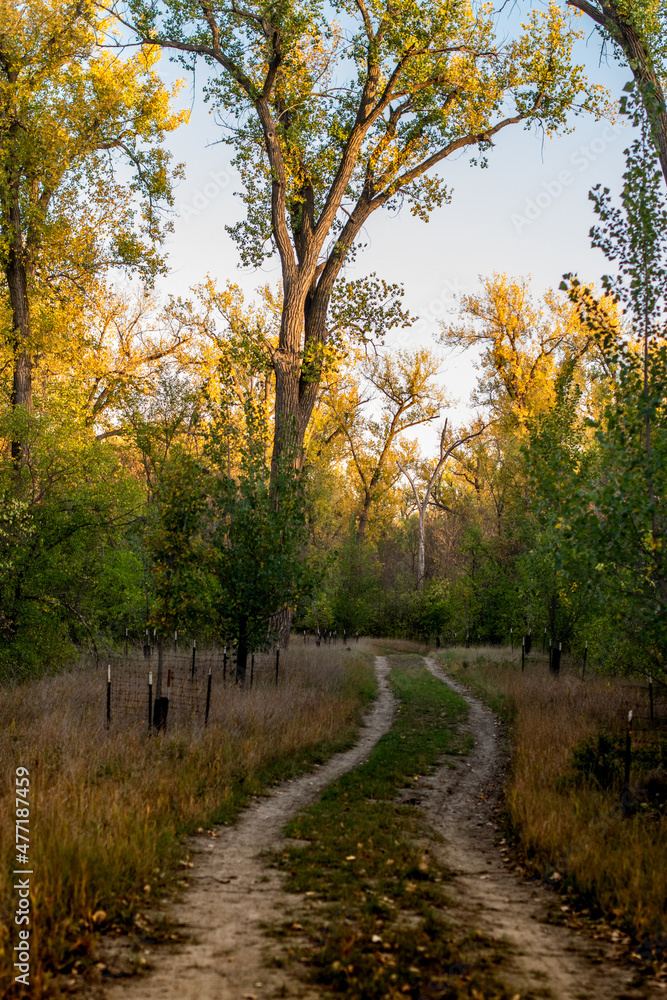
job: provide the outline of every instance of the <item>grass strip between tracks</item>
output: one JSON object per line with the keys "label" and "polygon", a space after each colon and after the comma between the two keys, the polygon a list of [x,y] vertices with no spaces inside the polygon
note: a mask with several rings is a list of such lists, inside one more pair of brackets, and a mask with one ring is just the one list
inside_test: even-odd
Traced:
{"label": "grass strip between tracks", "polygon": [[496,944],[456,926],[447,917],[447,871],[432,850],[437,837],[418,808],[420,784],[446,754],[453,763],[470,749],[471,738],[459,732],[458,725],[467,715],[466,702],[424,669],[421,656],[391,656],[390,683],[399,703],[394,724],[369,755],[367,762],[329,786],[316,804],[295,818],[284,831],[292,843],[274,861],[289,872],[287,890],[309,894],[311,904],[300,923],[286,924],[276,932],[285,935],[288,956],[306,963],[313,980],[337,995],[367,1000],[409,996],[423,1000],[466,997],[493,1000],[510,996],[497,977],[497,966],[503,955]]}

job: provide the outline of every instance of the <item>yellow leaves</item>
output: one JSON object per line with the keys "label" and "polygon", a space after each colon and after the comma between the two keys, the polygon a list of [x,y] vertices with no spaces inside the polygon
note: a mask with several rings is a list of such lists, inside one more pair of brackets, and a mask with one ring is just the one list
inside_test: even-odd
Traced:
{"label": "yellow leaves", "polygon": [[580,319],[577,309],[565,298],[550,290],[537,302],[531,297],[528,282],[524,279],[513,279],[502,273],[495,273],[483,281],[481,293],[465,296],[461,302],[464,321],[458,326],[442,328],[442,342],[456,345],[482,347],[481,362],[482,375],[479,382],[478,397],[490,400],[501,414],[511,414],[522,423],[528,415],[545,412],[552,406],[555,398],[555,380],[561,366],[567,361],[574,361],[577,379],[592,346],[590,335]]}

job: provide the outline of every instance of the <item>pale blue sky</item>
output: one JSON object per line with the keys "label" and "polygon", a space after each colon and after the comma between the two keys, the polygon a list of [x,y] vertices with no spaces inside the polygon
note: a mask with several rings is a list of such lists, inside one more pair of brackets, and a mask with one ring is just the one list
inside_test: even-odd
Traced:
{"label": "pale blue sky", "polygon": [[[499,270],[515,276],[533,276],[536,292],[558,285],[564,272],[576,271],[587,280],[597,280],[606,267],[603,256],[591,249],[588,233],[594,218],[587,191],[599,181],[618,191],[623,165],[623,151],[630,141],[625,127],[585,117],[573,119],[574,133],[550,139],[513,127],[500,133],[486,169],[469,167],[467,157],[445,162],[440,171],[454,190],[451,204],[436,211],[427,225],[412,217],[407,209],[396,217],[378,213],[370,219],[366,232],[367,247],[349,274],[376,272],[388,281],[404,282],[407,307],[422,318],[415,330],[397,332],[387,343],[432,345],[438,318],[455,306],[455,291],[473,291],[480,276]],[[221,132],[207,106],[198,98],[194,100],[191,122],[170,139],[174,156],[186,163],[186,178],[177,186],[175,231],[169,245],[170,276],[161,283],[161,291],[183,295],[208,272],[222,284],[227,278],[239,283],[250,298],[258,285],[280,280],[277,263],[258,272],[240,268],[237,249],[223,227],[239,218],[243,207],[233,193],[240,183],[229,171],[230,148],[219,142]],[[587,33],[576,49],[577,60],[585,64],[590,77],[607,86],[616,99],[631,74],[626,67],[600,60],[600,41],[589,20],[578,20]],[[471,359],[443,358],[445,384],[463,402],[474,382]],[[509,13],[515,19],[531,4],[516,4]],[[206,71],[202,65],[199,72],[200,83]],[[190,90],[182,96],[189,102]]]}

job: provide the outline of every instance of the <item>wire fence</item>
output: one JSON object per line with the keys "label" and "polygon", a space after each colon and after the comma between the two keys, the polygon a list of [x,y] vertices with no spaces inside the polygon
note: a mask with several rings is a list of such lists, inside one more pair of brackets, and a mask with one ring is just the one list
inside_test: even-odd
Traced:
{"label": "wire fence", "polygon": [[[136,722],[150,728],[181,727],[195,723],[207,724],[216,721],[226,689],[236,687],[236,650],[227,647],[181,648],[165,645],[161,651],[157,645],[127,646],[127,653],[107,652],[106,657],[106,706],[107,726],[120,720]],[[294,666],[288,651],[277,648],[248,654],[245,682],[245,688],[273,686],[288,682]]]}

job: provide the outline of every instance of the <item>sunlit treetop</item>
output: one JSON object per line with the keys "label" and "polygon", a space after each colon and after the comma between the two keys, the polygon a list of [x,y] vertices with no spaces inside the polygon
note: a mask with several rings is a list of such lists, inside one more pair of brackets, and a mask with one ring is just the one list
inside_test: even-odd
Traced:
{"label": "sunlit treetop", "polygon": [[126,17],[143,37],[180,51],[187,66],[201,55],[213,69],[207,84],[207,98],[226,123],[226,140],[236,148],[235,163],[243,177],[247,218],[232,230],[245,263],[258,264],[277,247],[283,259],[346,254],[354,241],[361,219],[381,205],[396,206],[403,198],[423,218],[450,196],[443,178],[425,174],[448,156],[470,145],[482,157],[500,129],[520,121],[550,133],[567,128],[568,111],[603,111],[603,91],[585,80],[582,69],[571,63],[571,46],[576,35],[555,3],[530,15],[517,38],[500,43],[495,35],[493,9],[453,0],[440,2],[341,0],[334,2],[168,3],[154,5],[132,0]]}
{"label": "sunlit treetop", "polygon": [[154,245],[162,239],[167,221],[159,207],[170,205],[172,173],[167,152],[161,147],[165,134],[179,125],[185,116],[171,111],[176,88],[166,89],[155,68],[158,50],[141,50],[126,58],[98,48],[111,26],[108,17],[103,22],[93,3],[33,0],[18,4],[0,0],[0,197],[4,217],[0,255],[20,252],[31,275],[53,286],[68,284],[69,292],[107,266],[125,265],[151,276],[162,266]]}

